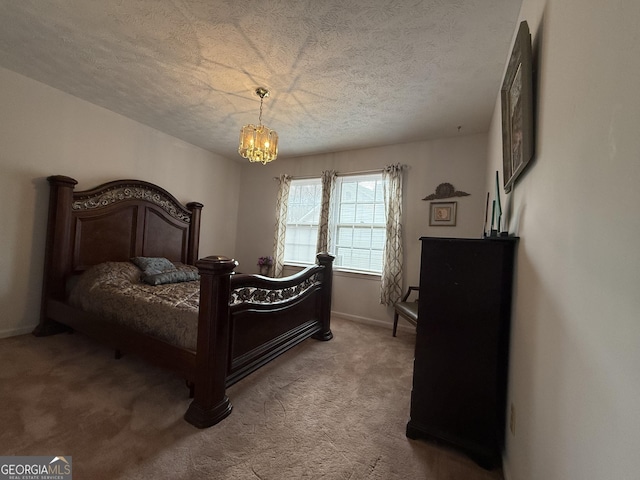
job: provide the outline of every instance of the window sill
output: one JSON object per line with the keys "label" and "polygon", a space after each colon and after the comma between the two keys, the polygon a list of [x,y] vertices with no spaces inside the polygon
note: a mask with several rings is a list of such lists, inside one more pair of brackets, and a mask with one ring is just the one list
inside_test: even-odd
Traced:
{"label": "window sill", "polygon": [[334,269],[334,273],[339,276],[346,277],[374,280],[379,281],[381,278],[381,274],[372,272],[368,272],[356,271],[345,269],[338,269]]}
{"label": "window sill", "polygon": [[[357,278],[365,278],[375,280],[379,280],[381,277],[381,273],[359,271],[351,270],[338,267],[334,267],[333,272],[339,276]],[[285,263],[283,268],[293,269],[297,269],[302,270],[307,267],[313,264],[291,263]]]}

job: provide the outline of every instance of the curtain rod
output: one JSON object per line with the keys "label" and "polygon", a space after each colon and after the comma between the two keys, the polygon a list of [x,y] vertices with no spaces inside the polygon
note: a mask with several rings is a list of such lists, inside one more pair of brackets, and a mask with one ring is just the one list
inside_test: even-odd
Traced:
{"label": "curtain rod", "polygon": [[[341,173],[342,172],[336,172],[336,176],[355,175],[379,173],[384,172],[384,168],[376,169],[358,171]],[[291,177],[292,180],[297,180],[317,178],[319,180],[320,176],[316,174],[316,175],[292,176]],[[279,177],[274,177],[275,181],[279,179]]]}

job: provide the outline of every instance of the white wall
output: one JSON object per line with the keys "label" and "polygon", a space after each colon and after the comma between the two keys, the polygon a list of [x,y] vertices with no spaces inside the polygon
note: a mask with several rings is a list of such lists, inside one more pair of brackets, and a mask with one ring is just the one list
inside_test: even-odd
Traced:
{"label": "white wall", "polygon": [[[483,228],[486,193],[484,185],[486,158],[486,135],[472,135],[427,142],[422,142],[304,157],[277,160],[270,165],[248,164],[243,165],[237,239],[237,259],[240,263],[239,271],[251,273],[257,271],[257,257],[272,254],[275,222],[275,206],[278,183],[273,178],[285,173],[295,176],[319,176],[323,170],[332,169],[345,173],[382,168],[386,165],[397,163],[407,165],[403,184],[404,196],[403,214],[405,261],[405,285],[418,284],[420,257],[420,236],[481,237]],[[336,273],[334,280],[333,311],[344,316],[388,325],[392,320],[391,309],[380,305],[379,297],[380,280],[378,276],[367,276],[343,273]],[[453,227],[429,227],[429,202],[421,200],[443,182],[450,182],[459,190],[466,191],[470,196],[450,199],[458,202],[457,226]]]}
{"label": "white wall", "polygon": [[[509,480],[640,479],[640,457],[636,449],[640,441],[640,213],[640,94],[640,3],[636,0],[524,0],[519,19],[528,21],[537,58],[537,135],[535,160],[510,195],[512,217],[510,230],[520,236],[512,333],[509,398],[516,408],[516,436],[508,433],[504,472]],[[488,142],[489,173],[501,166],[500,115],[497,103]],[[487,175],[487,185],[493,185],[493,177]]]}
{"label": "white wall", "polygon": [[234,256],[240,169],[239,164],[210,153],[111,112],[4,69],[0,68],[0,202],[2,206],[0,226],[0,337],[29,332],[37,324],[44,254],[48,196],[47,176],[59,174],[72,177],[80,181],[76,189],[87,189],[108,181],[124,178],[137,178],[155,183],[171,192],[181,202],[198,201],[204,204],[200,252],[201,256],[216,254]]}

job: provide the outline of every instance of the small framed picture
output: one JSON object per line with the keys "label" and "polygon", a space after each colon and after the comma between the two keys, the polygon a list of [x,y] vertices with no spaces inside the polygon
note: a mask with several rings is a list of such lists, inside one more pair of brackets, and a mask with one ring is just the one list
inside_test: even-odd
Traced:
{"label": "small framed picture", "polygon": [[430,207],[430,211],[429,226],[456,226],[456,216],[457,202],[431,202]]}

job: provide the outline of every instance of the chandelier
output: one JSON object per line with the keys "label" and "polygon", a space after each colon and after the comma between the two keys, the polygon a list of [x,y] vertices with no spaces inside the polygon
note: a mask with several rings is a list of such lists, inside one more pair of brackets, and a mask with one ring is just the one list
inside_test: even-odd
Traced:
{"label": "chandelier", "polygon": [[255,92],[261,98],[259,121],[259,125],[248,124],[242,127],[240,134],[239,146],[238,151],[241,156],[248,159],[251,162],[261,162],[263,165],[276,159],[278,152],[278,136],[276,132],[262,125],[263,99],[269,96],[269,91],[262,87],[258,87]]}

